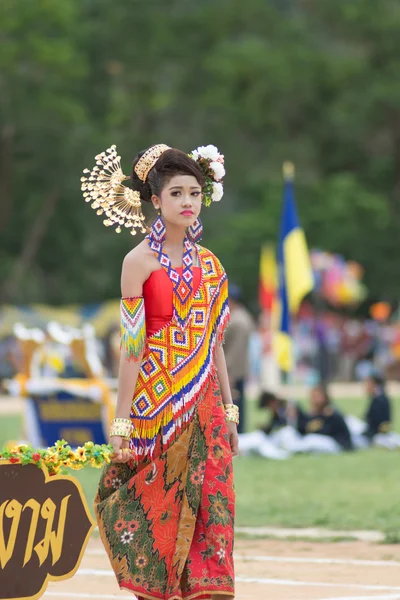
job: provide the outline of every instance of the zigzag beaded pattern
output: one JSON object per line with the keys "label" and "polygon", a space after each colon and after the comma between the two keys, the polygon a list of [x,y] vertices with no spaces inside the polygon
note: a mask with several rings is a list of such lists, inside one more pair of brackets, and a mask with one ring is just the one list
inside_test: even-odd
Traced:
{"label": "zigzag beaded pattern", "polygon": [[131,440],[131,446],[137,454],[151,453],[155,446],[157,435],[161,433],[163,448],[167,448],[192,418],[201,390],[206,384],[212,370],[215,345],[223,336],[223,332],[229,320],[227,277],[217,258],[208,250],[198,247],[203,270],[203,281],[194,297],[191,315],[187,328],[183,331],[172,323],[147,339],[148,351],[142,362],[131,410],[131,417],[133,424],[133,436]]}
{"label": "zigzag beaded pattern", "polygon": [[173,306],[174,318],[181,330],[185,330],[188,324],[191,312],[193,292],[193,264],[192,253],[193,247],[191,242],[186,237],[184,241],[183,265],[182,276],[172,267],[169,257],[164,253],[162,244],[154,239],[149,235],[147,239],[150,247],[155,253],[161,265],[164,269],[172,282],[174,288],[173,301]]}
{"label": "zigzag beaded pattern", "polygon": [[121,348],[124,348],[127,359],[137,361],[143,352],[145,345],[146,337],[145,316],[144,301],[143,297],[134,297],[130,298],[122,298],[120,303],[121,323]]}

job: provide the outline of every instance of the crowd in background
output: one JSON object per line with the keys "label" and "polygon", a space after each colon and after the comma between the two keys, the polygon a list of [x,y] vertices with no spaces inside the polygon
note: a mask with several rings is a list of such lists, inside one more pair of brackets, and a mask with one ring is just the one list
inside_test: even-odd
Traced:
{"label": "crowd in background", "polygon": [[[363,380],[374,369],[380,372],[388,379],[400,380],[400,321],[382,323],[369,319],[362,319],[326,311],[316,314],[306,306],[299,317],[294,321],[293,329],[295,360],[295,372],[292,379],[297,382],[312,385],[316,380],[349,382]],[[258,379],[262,366],[261,358],[263,349],[272,352],[272,335],[260,319],[259,326],[254,329],[250,341],[250,376]]]}
{"label": "crowd in background", "polygon": [[312,314],[303,316],[296,324],[294,330],[295,346],[297,350],[297,361],[300,378],[304,380],[307,376],[310,368],[319,369],[323,374],[323,378],[328,381],[354,381],[364,379],[373,367],[383,373],[389,378],[397,378],[400,374],[400,324],[396,322],[390,323],[380,323],[370,319],[357,319],[333,313],[327,312],[316,318]]}
{"label": "crowd in background", "polygon": [[[400,380],[400,322],[379,323],[371,319],[360,319],[326,311],[316,315],[305,306],[293,326],[295,365],[294,381],[310,385],[322,377],[323,381],[339,381],[346,382],[363,380],[373,368],[381,373],[388,379]],[[270,329],[261,318],[257,321],[248,313],[238,311],[247,335],[241,335],[241,348],[248,339],[250,379],[259,379],[262,367],[262,358],[265,353],[272,353],[272,337]],[[116,377],[118,372],[119,350],[119,323],[112,324],[104,337],[98,339],[98,351],[108,377]],[[9,335],[0,340],[0,379],[10,378],[18,372],[21,358],[15,338]],[[231,350],[234,342],[229,347],[233,369],[246,362],[237,356],[238,351]],[[239,293],[236,288],[232,286],[232,302]],[[246,353],[241,349],[239,352],[243,357]],[[228,338],[233,336],[228,328]],[[244,378],[239,372],[238,379]]]}
{"label": "crowd in background", "polygon": [[310,397],[307,405],[292,401],[271,392],[265,391],[260,395],[259,406],[266,415],[266,423],[255,430],[240,435],[240,451],[243,456],[252,453],[268,458],[281,460],[288,458],[293,454],[304,453],[337,454],[342,452],[359,450],[374,446],[394,450],[400,448],[400,435],[392,430],[393,412],[392,403],[387,393],[384,380],[378,373],[368,375],[365,380],[365,394],[366,402],[362,419],[350,414],[343,413],[330,398],[327,388],[320,383],[311,389]]}
{"label": "crowd in background", "polygon": [[[373,444],[389,448],[400,448],[400,435],[391,432],[392,414],[391,402],[385,390],[385,378],[400,378],[400,325],[396,322],[380,322],[370,319],[363,320],[328,311],[316,313],[313,308],[305,304],[294,324],[295,358],[296,369],[291,381],[306,384],[311,390],[308,407],[275,393],[277,388],[270,385],[272,380],[266,370],[268,364],[273,363],[273,347],[270,320],[264,318],[255,319],[242,302],[241,290],[232,283],[229,290],[231,322],[226,334],[224,346],[233,400],[239,406],[241,415],[239,429],[242,454],[255,452],[269,458],[282,459],[299,452],[333,453],[365,448]],[[366,403],[363,420],[341,412],[330,399],[325,383],[333,381],[364,381]],[[36,362],[41,376],[66,377],[82,376],[72,354],[68,352],[68,346],[57,344],[47,335],[46,349]],[[115,381],[118,371],[120,338],[119,323],[115,322],[110,326],[106,335],[96,340],[97,353],[103,365],[106,377]],[[21,371],[22,357],[16,337],[9,335],[0,342],[0,380],[10,379]],[[250,432],[246,418],[246,388],[252,381],[257,382],[260,395],[259,408],[266,413],[266,422],[255,431]]]}

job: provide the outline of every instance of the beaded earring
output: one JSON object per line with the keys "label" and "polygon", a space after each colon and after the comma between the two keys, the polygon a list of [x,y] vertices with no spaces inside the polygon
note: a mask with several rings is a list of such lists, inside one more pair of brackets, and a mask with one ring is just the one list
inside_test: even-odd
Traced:
{"label": "beaded earring", "polygon": [[161,216],[162,215],[158,215],[154,222],[152,223],[151,228],[151,234],[150,234],[153,240],[161,244],[163,244],[165,240],[166,234],[166,228]]}

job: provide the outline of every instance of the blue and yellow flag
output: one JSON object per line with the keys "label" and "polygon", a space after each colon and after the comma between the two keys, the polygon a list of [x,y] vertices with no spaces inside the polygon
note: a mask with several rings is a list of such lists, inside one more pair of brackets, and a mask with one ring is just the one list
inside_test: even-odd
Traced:
{"label": "blue and yellow flag", "polygon": [[290,163],[284,163],[284,175],[285,181],[284,186],[283,207],[277,257],[278,258],[279,280],[278,301],[279,299],[278,330],[275,337],[275,351],[278,364],[283,371],[290,372],[293,367],[293,353],[291,331],[291,315],[297,314],[302,300],[314,288],[314,282],[311,264],[305,235],[300,225],[295,202],[293,181],[294,173],[294,166]]}

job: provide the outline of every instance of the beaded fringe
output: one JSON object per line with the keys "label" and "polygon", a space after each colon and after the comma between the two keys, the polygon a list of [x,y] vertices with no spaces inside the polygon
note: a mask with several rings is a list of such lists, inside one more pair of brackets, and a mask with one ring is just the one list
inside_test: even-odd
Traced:
{"label": "beaded fringe", "polygon": [[122,298],[120,306],[121,310],[121,349],[123,349],[127,360],[130,361],[138,362],[141,357],[145,347],[146,339],[145,314],[144,303],[143,297],[134,297],[132,298]]}
{"label": "beaded fringe", "polygon": [[[161,435],[162,446],[164,451],[175,441],[191,421],[198,403],[203,393],[207,389],[213,370],[215,347],[223,342],[225,328],[229,321],[228,286],[225,273],[223,273],[219,286],[214,293],[204,330],[204,334],[193,352],[169,373],[159,361],[158,353],[152,350],[150,340],[148,353],[142,364],[142,370],[146,373],[147,361],[151,356],[153,362],[158,364],[159,372],[163,371],[163,380],[171,395],[167,402],[162,401],[162,408],[150,417],[145,409],[142,417],[132,415],[133,433],[131,441],[131,446],[137,456],[152,455],[157,443],[157,436]],[[146,393],[154,397],[154,391],[149,387]],[[135,402],[142,402],[139,392]]]}

